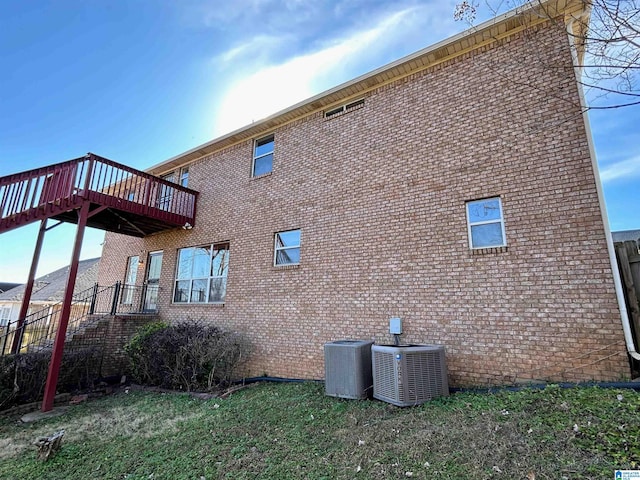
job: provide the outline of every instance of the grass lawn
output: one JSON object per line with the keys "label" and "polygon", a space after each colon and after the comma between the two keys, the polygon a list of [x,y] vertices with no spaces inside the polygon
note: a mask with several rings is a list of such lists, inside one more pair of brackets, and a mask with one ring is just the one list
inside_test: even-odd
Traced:
{"label": "grass lawn", "polygon": [[[239,391],[225,399],[200,400],[185,394],[138,392],[122,393],[71,407],[65,415],[23,426],[16,417],[0,417],[0,479],[218,479],[390,479],[406,478],[489,479],[614,479],[614,469],[640,469],[640,394],[634,391],[591,388],[529,390],[488,394],[460,393],[413,408],[399,408],[377,401],[353,401],[325,397],[322,384],[257,384]],[[62,449],[47,463],[37,461],[33,440],[62,428],[66,430]]]}

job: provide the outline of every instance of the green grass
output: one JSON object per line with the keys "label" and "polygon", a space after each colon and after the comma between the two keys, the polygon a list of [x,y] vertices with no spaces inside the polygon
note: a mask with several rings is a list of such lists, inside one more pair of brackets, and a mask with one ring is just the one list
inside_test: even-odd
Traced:
{"label": "green grass", "polygon": [[[199,400],[184,394],[137,392],[123,393],[72,407],[65,415],[29,425],[20,425],[16,418],[0,418],[0,479],[281,479],[383,479],[414,478],[481,479],[488,478],[523,479],[592,479],[613,478],[614,469],[640,469],[640,395],[634,391],[591,388],[529,390],[488,394],[460,393],[413,408],[398,408],[381,402],[342,400],[324,396],[322,384],[258,384],[237,392],[226,399]],[[66,430],[62,449],[47,463],[38,462],[32,442],[39,436],[48,435],[61,428]]]}

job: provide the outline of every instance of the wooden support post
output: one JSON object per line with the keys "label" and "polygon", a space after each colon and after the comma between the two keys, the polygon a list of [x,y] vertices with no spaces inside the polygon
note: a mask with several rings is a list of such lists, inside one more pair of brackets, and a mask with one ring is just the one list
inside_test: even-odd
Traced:
{"label": "wooden support post", "polygon": [[20,349],[23,336],[24,324],[27,314],[32,294],[36,272],[39,261],[41,251],[44,237],[46,230],[47,219],[43,219],[40,224],[40,226],[27,282],[25,285],[25,289],[20,311],[18,317],[18,321],[11,348],[11,353],[14,354],[18,353]]}
{"label": "wooden support post", "polygon": [[615,248],[618,260],[626,300],[636,346],[638,348],[640,333],[640,303],[636,291],[637,287],[634,284],[634,277],[632,269],[632,263],[636,263],[640,260],[635,242],[615,243]]}
{"label": "wooden support post", "polygon": [[60,316],[60,323],[57,331],[51,358],[44,394],[41,411],[44,412],[50,411],[53,407],[60,367],[64,350],[64,345],[66,337],[66,333],[71,310],[71,306],[78,268],[79,260],[85,228],[89,215],[90,201],[85,201],[80,208],[75,242],[64,295],[62,310]]}

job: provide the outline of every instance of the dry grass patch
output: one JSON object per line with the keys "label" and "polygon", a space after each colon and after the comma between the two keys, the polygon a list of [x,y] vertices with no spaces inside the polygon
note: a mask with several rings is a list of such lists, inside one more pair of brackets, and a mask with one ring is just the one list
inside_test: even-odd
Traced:
{"label": "dry grass patch", "polygon": [[[54,478],[77,479],[91,478],[166,479],[356,479],[439,478],[596,479],[612,477],[614,469],[640,469],[640,394],[630,390],[607,390],[594,388],[529,390],[491,394],[458,394],[413,408],[400,409],[377,401],[349,401],[326,397],[320,384],[263,384],[234,393],[227,399],[198,400],[188,396],[138,392],[97,400],[75,407],[65,416],[31,428],[0,420],[0,437],[15,448],[0,464],[0,478]],[[63,427],[69,435],[57,456],[44,466],[35,461],[35,453],[24,446],[41,433],[46,434]]]}

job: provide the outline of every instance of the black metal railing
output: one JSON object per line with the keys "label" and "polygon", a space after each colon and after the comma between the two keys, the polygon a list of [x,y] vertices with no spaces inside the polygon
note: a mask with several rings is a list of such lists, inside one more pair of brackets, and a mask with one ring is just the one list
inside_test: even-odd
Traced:
{"label": "black metal railing", "polygon": [[[158,285],[128,285],[118,282],[114,285],[102,287],[97,284],[90,288],[74,295],[71,306],[66,336],[68,338],[90,326],[94,325],[106,316],[121,314],[138,314],[153,313],[157,311],[156,304],[158,289]],[[51,348],[59,328],[62,303],[56,303],[26,316],[20,329],[18,320],[14,320],[1,327],[0,340],[0,355],[10,354],[16,336],[18,336],[17,351],[22,353],[32,350]]]}

